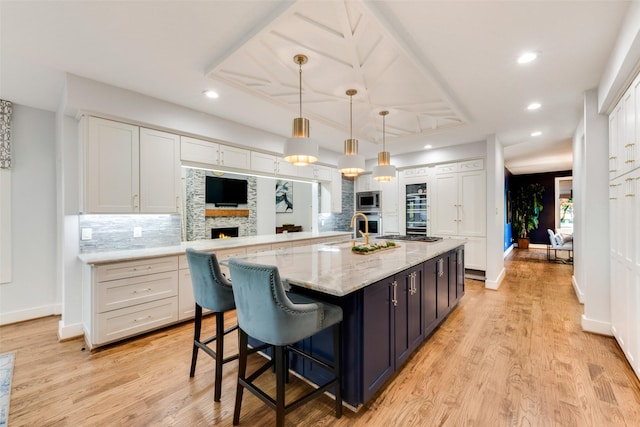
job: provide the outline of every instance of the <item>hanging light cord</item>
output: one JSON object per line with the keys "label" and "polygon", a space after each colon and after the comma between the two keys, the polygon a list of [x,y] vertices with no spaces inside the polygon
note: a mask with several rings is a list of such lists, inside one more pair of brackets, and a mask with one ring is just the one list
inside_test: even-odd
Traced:
{"label": "hanging light cord", "polygon": [[352,95],[350,95],[350,139],[353,139],[352,132]]}
{"label": "hanging light cord", "polygon": [[383,151],[386,151],[385,141],[386,127],[385,125],[386,121],[386,115],[383,115]]}
{"label": "hanging light cord", "polygon": [[299,59],[299,107],[299,117],[303,117],[302,114],[302,63]]}

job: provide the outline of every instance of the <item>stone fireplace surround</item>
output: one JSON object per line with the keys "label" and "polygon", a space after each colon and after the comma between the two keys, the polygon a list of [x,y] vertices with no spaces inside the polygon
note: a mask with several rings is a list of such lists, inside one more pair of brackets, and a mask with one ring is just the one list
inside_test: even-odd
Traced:
{"label": "stone fireplace surround", "polygon": [[[206,176],[216,176],[213,171],[209,171],[198,169],[187,168],[185,172],[186,188],[185,202],[186,206],[185,212],[186,220],[185,240],[189,241],[205,239],[211,239],[211,229],[216,228],[223,228],[238,227],[238,237],[257,235],[257,178],[252,176],[245,176],[248,183],[248,204],[241,208],[249,210],[249,216],[206,217],[205,209],[216,209],[212,204],[207,207],[205,200],[205,188]],[[237,179],[242,177],[234,174],[233,178]]]}

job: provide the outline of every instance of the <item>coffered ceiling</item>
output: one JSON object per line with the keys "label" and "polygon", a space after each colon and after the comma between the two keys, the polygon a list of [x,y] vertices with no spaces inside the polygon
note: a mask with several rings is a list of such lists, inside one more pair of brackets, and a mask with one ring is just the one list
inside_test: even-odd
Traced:
{"label": "coffered ceiling", "polygon": [[444,88],[401,40],[391,35],[377,18],[370,7],[361,2],[307,2],[295,3],[276,19],[228,55],[214,64],[208,74],[211,78],[222,81],[281,106],[297,112],[299,108],[299,91],[298,66],[292,59],[297,54],[303,53],[311,60],[303,66],[304,92],[303,115],[339,129],[348,127],[348,117],[345,113],[346,90],[352,88],[358,91],[354,98],[354,132],[357,137],[371,141],[379,141],[381,137],[380,121],[377,117],[380,110],[390,110],[387,134],[390,138],[421,134],[426,134],[462,125],[467,121]]}
{"label": "coffered ceiling", "polygon": [[[483,141],[494,133],[505,148],[505,165],[516,174],[571,169],[571,139],[580,121],[584,91],[597,87],[631,2],[614,0],[576,1],[329,0],[93,1],[1,1],[0,6],[0,97],[19,104],[54,111],[59,104],[67,72],[137,92],[260,129],[283,138],[290,136],[292,118],[298,115],[298,70],[292,56],[303,52],[310,60],[303,67],[303,115],[311,120],[311,135],[323,148],[338,155],[349,132],[347,88],[355,88],[353,125],[354,137],[360,139],[360,152],[372,160],[380,150],[381,120],[377,113],[382,109],[392,111],[387,118],[387,148],[393,157],[423,152],[427,144],[437,148]],[[539,53],[538,60],[526,65],[516,64],[517,56],[528,49]],[[214,88],[221,96],[215,100],[206,99],[201,92]],[[529,112],[527,104],[537,101],[542,107]],[[541,136],[532,137],[531,132],[540,130]]]}

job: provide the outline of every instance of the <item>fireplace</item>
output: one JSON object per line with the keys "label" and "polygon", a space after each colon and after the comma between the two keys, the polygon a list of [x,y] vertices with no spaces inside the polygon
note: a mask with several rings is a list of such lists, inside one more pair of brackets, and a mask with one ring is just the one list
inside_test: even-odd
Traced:
{"label": "fireplace", "polygon": [[219,228],[211,228],[211,238],[214,239],[237,237],[239,236],[239,227],[223,227]]}

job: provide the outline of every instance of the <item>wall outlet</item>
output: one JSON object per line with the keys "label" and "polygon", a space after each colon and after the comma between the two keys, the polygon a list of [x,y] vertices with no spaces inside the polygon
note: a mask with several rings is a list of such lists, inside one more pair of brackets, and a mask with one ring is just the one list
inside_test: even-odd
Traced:
{"label": "wall outlet", "polygon": [[134,227],[133,230],[133,237],[141,237],[142,233],[142,228],[140,227]]}
{"label": "wall outlet", "polygon": [[92,238],[92,228],[82,228],[81,231],[81,240],[85,241],[87,240],[91,240]]}

